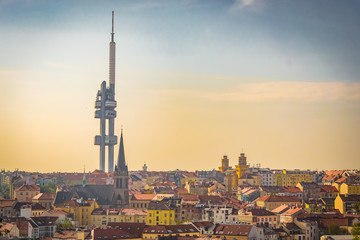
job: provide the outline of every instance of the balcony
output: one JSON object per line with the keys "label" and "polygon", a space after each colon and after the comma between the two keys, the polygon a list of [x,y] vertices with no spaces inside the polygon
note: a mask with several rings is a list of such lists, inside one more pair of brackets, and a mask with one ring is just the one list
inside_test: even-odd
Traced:
{"label": "balcony", "polygon": [[[110,136],[106,135],[105,138],[105,145],[116,145],[117,143],[117,136]],[[101,145],[102,136],[98,135],[96,135],[94,141],[94,145]]]}
{"label": "balcony", "polygon": [[[107,119],[111,118],[115,118],[116,116],[117,115],[115,110],[105,110],[105,118]],[[101,118],[102,110],[96,110],[95,113],[95,118]]]}

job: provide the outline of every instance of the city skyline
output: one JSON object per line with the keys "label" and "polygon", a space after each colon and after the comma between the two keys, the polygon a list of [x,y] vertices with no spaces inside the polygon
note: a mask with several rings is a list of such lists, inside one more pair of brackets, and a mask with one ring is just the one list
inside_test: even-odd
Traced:
{"label": "city skyline", "polygon": [[94,96],[103,80],[108,81],[108,46],[111,29],[111,11],[115,10],[116,68],[116,96],[118,117],[115,121],[115,135],[120,135],[121,125],[124,130],[125,154],[129,170],[138,170],[145,162],[150,170],[186,170],[217,169],[224,154],[229,156],[231,166],[235,165],[241,152],[245,152],[249,163],[276,169],[345,169],[358,168],[357,157],[360,153],[360,107],[359,59],[360,31],[355,24],[360,21],[358,1],[349,1],[345,4],[338,1],[307,1],[297,2],[250,0],[220,1],[185,0],[181,1],[125,1],[89,2],[11,1],[0,1],[0,59],[1,119],[1,167],[11,171],[17,168],[28,171],[82,171],[84,164],[87,170],[98,169],[98,147],[93,145],[93,136],[98,134],[98,122],[94,117]]}

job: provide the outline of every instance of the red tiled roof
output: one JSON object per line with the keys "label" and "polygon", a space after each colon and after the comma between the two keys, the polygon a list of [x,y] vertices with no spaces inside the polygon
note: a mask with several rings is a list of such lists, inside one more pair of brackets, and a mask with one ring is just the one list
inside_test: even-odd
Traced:
{"label": "red tiled roof", "polygon": [[40,191],[40,186],[33,184],[29,185],[25,185],[25,184],[21,186],[15,191]]}
{"label": "red tiled roof", "polygon": [[53,215],[67,215],[69,214],[65,211],[60,209],[51,209],[53,210],[49,210],[43,213],[42,215],[46,214],[46,212]]}
{"label": "red tiled roof", "polygon": [[339,191],[336,189],[336,187],[328,185],[319,185],[321,189],[321,191],[325,192],[329,192],[336,193]]}
{"label": "red tiled roof", "polygon": [[348,177],[342,177],[337,180],[334,182],[340,183],[345,182],[347,178]]}
{"label": "red tiled roof", "polygon": [[0,208],[8,207],[12,207],[12,206],[15,202],[15,200],[9,200],[1,199],[0,202]]}
{"label": "red tiled roof", "polygon": [[123,209],[121,212],[122,214],[127,215],[141,215],[145,216],[147,213],[147,211],[140,210],[134,209]]}
{"label": "red tiled roof", "polygon": [[266,195],[262,197],[257,199],[256,201],[273,202],[297,202],[301,203],[301,200],[296,196],[282,196]]}
{"label": "red tiled roof", "polygon": [[163,225],[149,226],[144,228],[143,233],[144,234],[172,234],[191,233],[196,233],[200,232],[192,225],[188,224],[183,224],[179,225]]}
{"label": "red tiled roof", "polygon": [[254,226],[252,225],[229,225],[219,224],[216,228],[214,232],[215,235],[222,235],[239,236],[248,236]]}
{"label": "red tiled roof", "polygon": [[204,195],[200,195],[199,198],[201,203],[206,203],[210,202],[214,204],[216,203],[220,203],[221,205],[222,200],[220,196]]}
{"label": "red tiled roof", "polygon": [[323,180],[334,180],[338,177],[335,175],[327,175],[323,177]]}
{"label": "red tiled roof", "polygon": [[344,170],[337,170],[335,171],[325,171],[325,174],[329,176],[330,175],[340,175],[341,176],[344,172]]}
{"label": "red tiled roof", "polygon": [[0,232],[11,231],[11,230],[14,226],[14,224],[10,223],[2,223],[4,224],[0,225]]}
{"label": "red tiled roof", "polygon": [[31,199],[35,200],[54,200],[55,196],[55,194],[47,193],[40,193],[38,194]]}
{"label": "red tiled roof", "polygon": [[283,213],[283,215],[292,215],[300,213],[302,210],[302,208],[293,208],[295,209],[290,209]]}
{"label": "red tiled roof", "polygon": [[120,229],[116,228],[96,228],[94,229],[93,230],[93,239],[104,239],[108,240],[119,239],[134,238],[136,237],[132,234]]}
{"label": "red tiled roof", "polygon": [[69,201],[56,205],[58,206],[79,206],[79,203],[74,200],[69,200]]}
{"label": "red tiled roof", "polygon": [[134,235],[139,238],[139,237],[141,238],[143,230],[145,227],[146,226],[145,223],[128,223],[112,222],[108,222],[108,226],[110,226],[114,228],[118,228],[119,229],[130,233]]}
{"label": "red tiled roof", "polygon": [[199,196],[194,194],[182,194],[178,197],[180,197],[185,201],[199,201]]}
{"label": "red tiled roof", "polygon": [[163,234],[167,233],[167,231],[165,227],[166,226],[160,225],[156,225],[154,226],[149,226],[144,228],[143,233],[148,234]]}
{"label": "red tiled roof", "polygon": [[360,195],[339,195],[341,199],[345,202],[360,202]]}
{"label": "red tiled roof", "polygon": [[285,211],[289,209],[289,206],[285,204],[284,205],[280,205],[280,206],[272,210],[272,212],[276,213],[280,213]]}
{"label": "red tiled roof", "polygon": [[270,197],[270,195],[264,195],[263,197],[259,197],[259,198],[255,200],[257,201],[264,201],[264,202],[268,200]]}
{"label": "red tiled roof", "polygon": [[211,226],[215,224],[209,221],[199,221],[197,222],[193,222],[191,223],[197,227],[197,228]]}
{"label": "red tiled roof", "polygon": [[136,200],[151,200],[157,195],[155,194],[134,194],[132,198]]}
{"label": "red tiled roof", "polygon": [[289,187],[281,187],[283,188],[285,192],[296,193],[301,193],[302,191],[297,187],[287,186]]}
{"label": "red tiled roof", "polygon": [[275,213],[268,211],[265,209],[252,209],[248,211],[250,212],[249,213],[253,216],[274,216],[275,214]]}
{"label": "red tiled roof", "polygon": [[63,239],[67,239],[69,238],[73,239],[77,239],[77,232],[75,231],[57,231],[53,236],[53,238]]}
{"label": "red tiled roof", "polygon": [[188,193],[188,190],[184,188],[180,187],[176,187],[178,188],[175,188],[175,191],[179,193],[179,194],[184,193]]}
{"label": "red tiled roof", "polygon": [[199,232],[193,225],[189,224],[182,224],[180,225],[169,225],[165,226],[166,229],[168,233],[176,234],[185,233],[192,233]]}

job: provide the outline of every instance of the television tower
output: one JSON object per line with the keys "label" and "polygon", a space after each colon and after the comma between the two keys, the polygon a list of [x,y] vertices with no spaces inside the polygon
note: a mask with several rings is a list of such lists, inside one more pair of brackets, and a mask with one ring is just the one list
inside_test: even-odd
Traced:
{"label": "television tower", "polygon": [[[99,166],[100,170],[105,171],[105,147],[108,146],[108,172],[114,171],[114,147],[117,143],[117,137],[114,133],[114,121],[116,117],[116,109],[117,103],[115,100],[115,56],[116,44],[114,41],[114,11],[112,11],[112,24],[111,41],[109,44],[109,88],[106,87],[106,81],[103,81],[99,90],[96,97],[95,108],[95,118],[100,118],[100,135],[96,135],[94,144],[100,146],[100,151]],[[106,136],[106,120],[108,120],[108,132]]]}

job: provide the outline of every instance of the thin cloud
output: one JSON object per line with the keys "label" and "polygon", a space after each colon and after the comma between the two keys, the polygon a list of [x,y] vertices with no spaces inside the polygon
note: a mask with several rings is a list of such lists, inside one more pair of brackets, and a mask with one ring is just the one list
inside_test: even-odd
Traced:
{"label": "thin cloud", "polygon": [[254,11],[258,11],[262,10],[264,6],[264,2],[261,0],[235,0],[233,4],[231,6],[229,10],[231,12],[237,12],[242,10],[246,8],[250,9]]}
{"label": "thin cloud", "polygon": [[196,97],[213,101],[249,102],[282,101],[305,102],[324,102],[347,101],[360,101],[360,83],[351,82],[347,83],[343,82],[280,82],[243,83],[233,87],[231,89],[213,90],[175,90],[171,89],[165,90],[156,90],[150,91],[151,93],[165,95],[179,95],[187,97]]}

